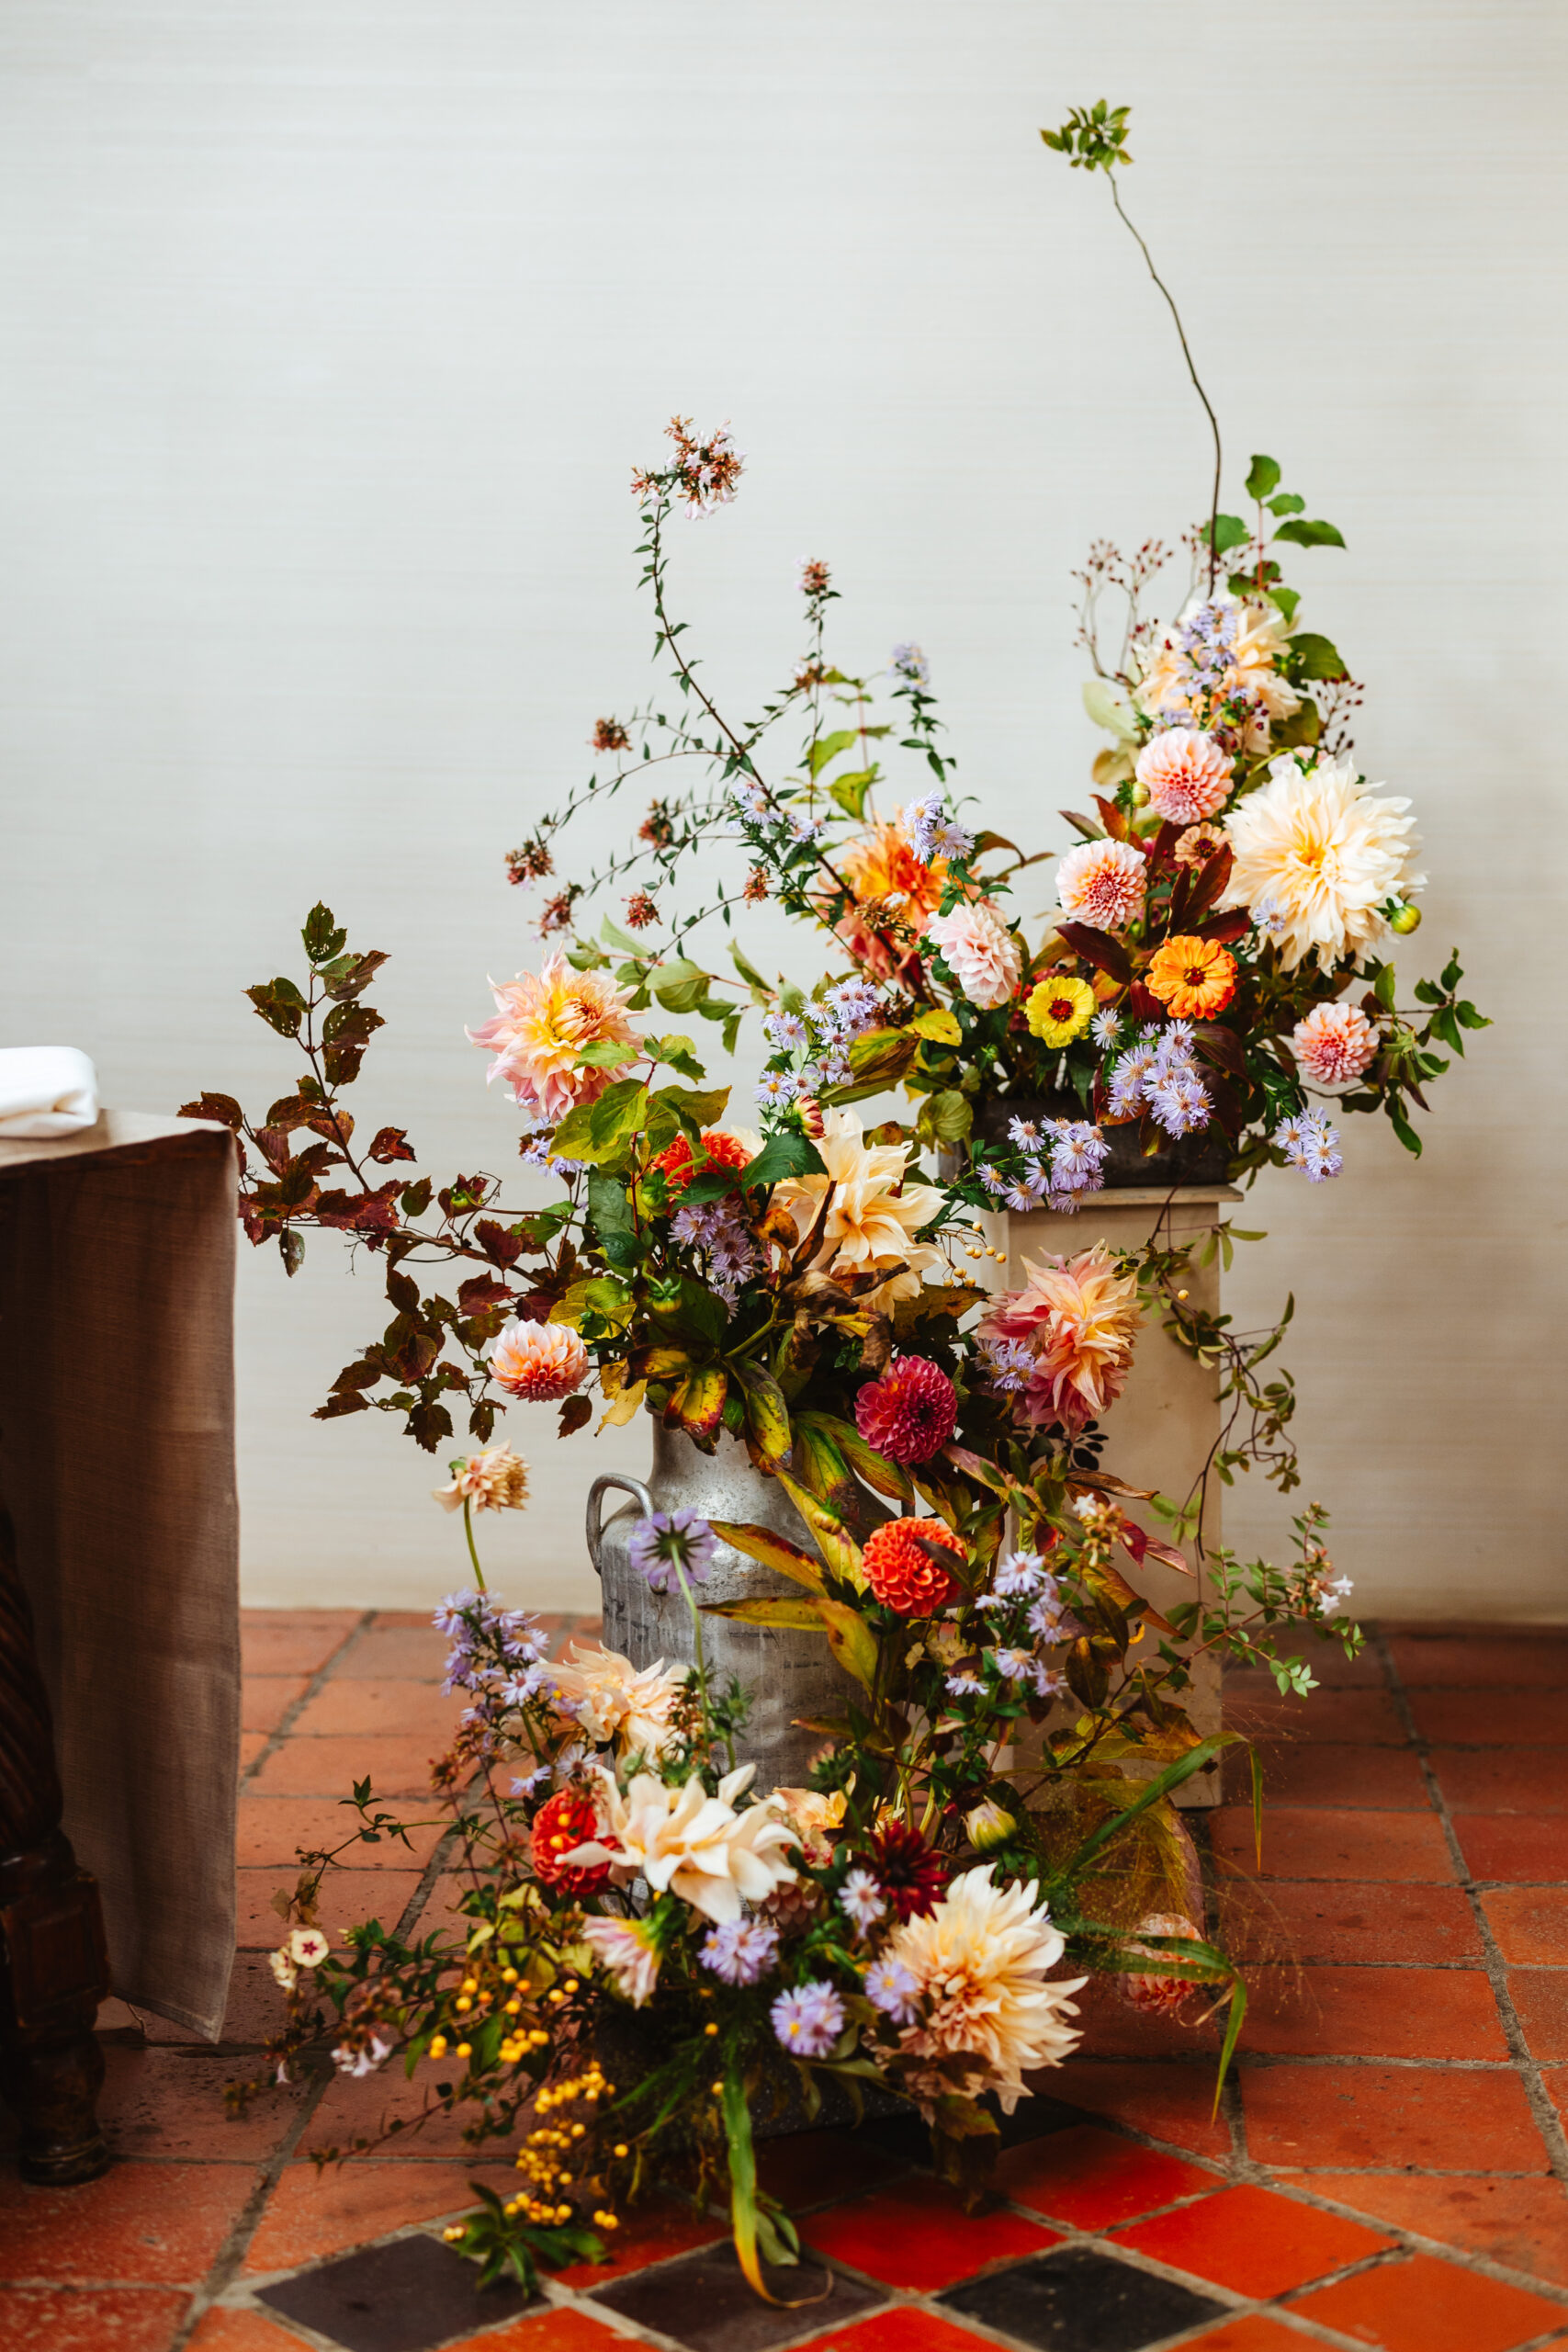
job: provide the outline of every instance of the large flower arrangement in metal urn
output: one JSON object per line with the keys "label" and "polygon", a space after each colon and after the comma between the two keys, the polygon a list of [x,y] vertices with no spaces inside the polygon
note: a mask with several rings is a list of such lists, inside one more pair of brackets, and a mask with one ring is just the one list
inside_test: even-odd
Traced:
{"label": "large flower arrangement in metal urn", "polygon": [[[1185,1704],[1200,1657],[1261,1663],[1303,1695],[1321,1639],[1358,1643],[1312,1506],[1284,1566],[1213,1553],[1185,1602],[1156,1611],[1139,1584],[1150,1559],[1188,1575],[1192,1498],[1148,1494],[1100,1427],[1151,1324],[1214,1369],[1226,1406],[1207,1476],[1258,1468],[1292,1491],[1291,1381],[1267,1365],[1280,1331],[1242,1336],[1188,1300],[1189,1248],[1054,1254],[1012,1289],[982,1287],[989,1210],[1071,1209],[1108,1182],[1289,1166],[1319,1183],[1343,1159],[1326,1107],[1382,1112],[1413,1150],[1412,1107],[1481,1016],[1460,996],[1457,961],[1398,1006],[1391,944],[1419,920],[1409,805],[1359,774],[1347,727],[1359,693],[1331,641],[1302,628],[1284,561],[1340,540],[1258,456],[1246,477],[1250,520],[1219,512],[1220,450],[1190,593],[1164,626],[1142,611],[1166,550],[1095,548],[1081,576],[1089,712],[1109,735],[1040,937],[1015,912],[1021,876],[1046,856],[990,831],[957,794],[924,654],[903,644],[875,675],[845,668],[829,647],[829,567],[802,565],[803,650],[756,719],[732,719],[710,693],[671,610],[673,524],[728,504],[744,471],[729,435],[675,420],[664,461],[636,475],[642,572],[673,701],[595,723],[592,777],[509,856],[509,878],[544,892],[542,962],[502,985],[472,1036],[521,1114],[523,1163],[558,1182],[546,1205],[508,1207],[492,1176],[422,1176],[402,1127],[361,1140],[344,1098],[381,1022],[366,994],[380,966],[319,905],[304,925],[305,972],[248,991],[306,1067],[262,1119],[211,1092],[186,1107],[241,1136],[245,1230],[297,1270],[310,1229],[337,1231],[384,1263],[389,1321],[334,1379],[321,1417],[389,1410],[447,1469],[436,1498],[463,1522],[471,1576],[438,1609],[465,1713],[434,1778],[462,1892],[448,1931],[412,1942],[373,1919],[333,1945],[319,1926],[323,1873],[361,1839],[400,1835],[398,1818],[361,1782],[342,1847],[303,1855],[275,1964],[288,2012],[254,2092],[325,2052],[356,2075],[400,2060],[437,2112],[515,2148],[518,2184],[449,2233],[490,2277],[592,2255],[650,2182],[726,2183],[739,2256],[759,2294],[785,2293],[796,2234],[757,2183],[753,2135],[840,2098],[918,2108],[949,2179],[977,2195],[1005,2115],[1075,2048],[1077,1992],[1100,1972],[1143,2005],[1227,2017],[1222,2075],[1246,2011],[1242,1976],[1205,1928],[1174,1795],[1230,1736],[1199,1736]],[[652,1476],[592,1481],[589,1537],[605,1585],[605,1638],[550,1657],[536,1621],[486,1579],[478,1531],[526,1506],[527,1467],[495,1426],[513,1407],[558,1409],[558,1432],[651,1420]],[[571,821],[648,782],[671,768],[629,845],[578,881],[557,869]],[[767,899],[801,922],[808,977],[770,979],[739,945],[735,911]],[[1077,112],[1047,142],[1119,187],[1126,111]],[[767,1063],[743,1116],[707,1066],[760,1017]],[[734,870],[666,925],[682,866],[723,839]]]}

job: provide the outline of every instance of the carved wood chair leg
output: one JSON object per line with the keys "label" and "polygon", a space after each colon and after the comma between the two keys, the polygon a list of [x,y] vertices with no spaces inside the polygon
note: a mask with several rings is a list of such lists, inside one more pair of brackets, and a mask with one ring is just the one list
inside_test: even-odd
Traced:
{"label": "carved wood chair leg", "polygon": [[90,2180],[105,2169],[110,2158],[95,2110],[105,2065],[93,2029],[98,2005],[110,1990],[97,1883],[79,1868],[61,1825],[63,1801],[55,1761],[50,1709],[34,1649],[31,1617],[19,1575],[12,1524],[0,1503],[0,2091],[21,2126],[21,2170],[29,2180],[59,2185]]}

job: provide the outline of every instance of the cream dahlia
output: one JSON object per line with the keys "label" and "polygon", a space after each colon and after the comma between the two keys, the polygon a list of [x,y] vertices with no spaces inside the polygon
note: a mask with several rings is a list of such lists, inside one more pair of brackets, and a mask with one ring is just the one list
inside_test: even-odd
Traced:
{"label": "cream dahlia", "polygon": [[431,1491],[447,1511],[457,1510],[466,1499],[477,1510],[523,1509],[526,1502],[528,1476],[525,1462],[504,1444],[451,1462],[453,1476],[448,1486]]}
{"label": "cream dahlia", "polygon": [[1247,907],[1278,941],[1287,970],[1313,953],[1325,969],[1345,956],[1359,956],[1389,929],[1380,908],[1424,886],[1426,876],[1412,870],[1417,842],[1406,797],[1374,797],[1348,758],[1322,762],[1304,771],[1292,753],[1270,762],[1269,783],[1242,800],[1224,821],[1235,865],[1219,906]]}
{"label": "cream dahlia", "polygon": [[[913,1976],[924,2013],[899,2036],[903,2050],[915,2058],[971,2060],[964,2088],[972,2095],[993,2089],[1004,2112],[1010,2114],[1028,2089],[1022,2072],[1062,2063],[1082,2036],[1063,2020],[1078,2013],[1069,1996],[1089,1981],[1086,1977],[1046,1983],[1046,1973],[1061,1960],[1065,1944],[1043,1905],[1034,1908],[1032,1883],[997,1887],[987,1863],[957,1876],[927,1915],[908,1919],[889,1940],[886,1952]],[[908,2078],[916,2094],[931,2100],[958,2086],[945,2072],[932,2070],[928,2077],[915,2070]]]}
{"label": "cream dahlia", "polygon": [[1022,1343],[1032,1351],[1026,1386],[1015,1399],[1024,1418],[1036,1428],[1058,1421],[1071,1432],[1080,1429],[1119,1396],[1132,1363],[1134,1337],[1142,1320],[1135,1273],[1118,1275],[1110,1248],[1102,1242],[1072,1258],[1049,1256],[1042,1265],[1024,1261],[1028,1283],[1021,1291],[1003,1294],[976,1328],[979,1339]]}
{"label": "cream dahlia", "polygon": [[810,1233],[830,1184],[832,1193],[813,1268],[842,1275],[877,1270],[886,1277],[863,1295],[863,1303],[881,1309],[897,1299],[918,1295],[924,1270],[942,1261],[937,1246],[914,1240],[914,1234],[941,1213],[944,1198],[937,1187],[903,1184],[909,1148],[902,1145],[866,1145],[861,1119],[853,1110],[837,1107],[827,1112],[818,1148],[828,1173],[787,1179],[777,1187],[773,1199],[790,1215],[801,1240]]}
{"label": "cream dahlia", "polygon": [[553,1402],[571,1394],[581,1385],[589,1367],[588,1349],[579,1334],[565,1324],[518,1322],[506,1328],[499,1336],[489,1361],[490,1376],[516,1399],[532,1402]]}
{"label": "cream dahlia", "polygon": [[927,922],[924,939],[939,949],[968,1001],[981,1009],[993,1009],[1009,1002],[1016,990],[1021,973],[1021,956],[1018,941],[990,900],[978,899]]}
{"label": "cream dahlia", "polygon": [[621,1756],[642,1755],[654,1761],[661,1757],[672,1736],[672,1716],[676,1702],[687,1687],[684,1668],[668,1668],[663,1658],[639,1670],[625,1657],[595,1643],[572,1643],[562,1660],[549,1667],[555,1710],[596,1746],[613,1742]]}
{"label": "cream dahlia", "polygon": [[547,958],[539,975],[519,974],[511,985],[491,983],[498,1010],[492,1020],[466,1033],[473,1044],[496,1050],[486,1080],[503,1080],[518,1104],[553,1125],[577,1103],[594,1101],[611,1081],[612,1070],[579,1064],[582,1047],[598,1042],[637,1043],[637,1033],[625,1016],[630,995],[602,972],[577,972],[558,955]]}
{"label": "cream dahlia", "polygon": [[1056,868],[1058,905],[1068,917],[1099,931],[1111,932],[1122,929],[1143,915],[1146,890],[1146,865],[1142,852],[1130,843],[1106,838],[1084,842],[1063,855]]}
{"label": "cream dahlia", "polygon": [[646,1773],[635,1776],[623,1794],[613,1773],[598,1768],[603,1839],[591,1839],[560,1859],[579,1868],[608,1861],[615,1878],[625,1883],[641,1876],[655,1894],[668,1890],[716,1922],[738,1920],[744,1904],[759,1904],[796,1875],[785,1854],[798,1838],[776,1796],[768,1797],[737,1813],[732,1802],[749,1787],[756,1768],[750,1763],[725,1776],[711,1797],[696,1776],[673,1788]]}
{"label": "cream dahlia", "polygon": [[1214,816],[1224,805],[1231,790],[1234,763],[1211,735],[1178,726],[1155,735],[1143,748],[1136,763],[1136,778],[1148,791],[1150,804],[1162,819],[1185,827]]}
{"label": "cream dahlia", "polygon": [[1375,1058],[1379,1045],[1377,1029],[1358,1007],[1342,1003],[1325,1003],[1314,1007],[1296,1026],[1289,1041],[1305,1082],[1322,1091],[1338,1091],[1358,1080]]}
{"label": "cream dahlia", "polygon": [[1278,664],[1288,644],[1288,627],[1278,607],[1267,600],[1243,600],[1225,590],[1193,597],[1148,658],[1134,699],[1149,716],[1201,720],[1224,701],[1239,698],[1251,706],[1252,715],[1244,730],[1248,750],[1260,751],[1268,745],[1270,722],[1291,716],[1300,707],[1301,696],[1278,673]]}

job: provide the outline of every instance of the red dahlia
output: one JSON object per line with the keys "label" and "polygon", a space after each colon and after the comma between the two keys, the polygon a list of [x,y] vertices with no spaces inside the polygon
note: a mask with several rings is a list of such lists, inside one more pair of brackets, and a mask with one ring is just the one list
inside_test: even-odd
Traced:
{"label": "red dahlia", "polygon": [[563,1863],[558,1857],[602,1835],[593,1802],[580,1790],[567,1789],[551,1797],[539,1811],[533,1825],[531,1844],[534,1872],[539,1881],[568,1894],[581,1896],[597,1893],[607,1883],[611,1871],[608,1862],[581,1866]]}
{"label": "red dahlia", "polygon": [[[697,1171],[694,1167],[694,1153],[688,1138],[683,1134],[653,1158],[650,1166],[665,1172],[670,1198],[678,1198]],[[723,1130],[703,1131],[702,1141],[707,1156],[706,1165],[739,1170],[748,1165],[753,1155],[742,1138]]]}
{"label": "red dahlia", "polygon": [[878,1524],[867,1540],[862,1555],[867,1580],[877,1601],[908,1618],[927,1618],[955,1597],[956,1586],[945,1567],[927,1552],[926,1545],[938,1545],[964,1558],[964,1544],[942,1521],[935,1518],[906,1517]]}
{"label": "red dahlia", "polygon": [[861,1435],[888,1459],[903,1464],[917,1464],[933,1458],[952,1439],[956,1422],[956,1396],[953,1383],[938,1366],[923,1358],[896,1355],[879,1379],[863,1385],[855,1399],[855,1419]]}
{"label": "red dahlia", "polygon": [[892,1824],[872,1838],[870,1868],[884,1898],[900,1924],[932,1912],[947,1881],[949,1863],[911,1827],[902,1824]]}

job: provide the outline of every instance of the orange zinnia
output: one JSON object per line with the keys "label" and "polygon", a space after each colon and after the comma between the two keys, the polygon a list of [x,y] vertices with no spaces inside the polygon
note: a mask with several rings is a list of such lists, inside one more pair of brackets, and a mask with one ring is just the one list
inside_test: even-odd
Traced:
{"label": "orange zinnia", "polygon": [[1158,948],[1145,975],[1147,986],[1173,1016],[1208,1018],[1220,1012],[1230,1003],[1235,992],[1237,970],[1234,957],[1223,946],[1194,935],[1172,936]]}

